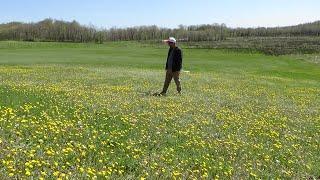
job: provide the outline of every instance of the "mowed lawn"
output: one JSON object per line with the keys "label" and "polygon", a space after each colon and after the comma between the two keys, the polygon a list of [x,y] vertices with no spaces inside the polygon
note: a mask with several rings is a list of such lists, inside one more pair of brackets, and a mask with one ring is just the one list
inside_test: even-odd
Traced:
{"label": "mowed lawn", "polygon": [[277,57],[220,50],[200,49],[184,49],[184,70],[191,72],[181,72],[183,95],[177,95],[173,81],[166,97],[154,97],[150,95],[161,90],[165,75],[164,68],[167,52],[167,46],[149,46],[136,42],[117,42],[100,45],[94,44],[6,42],[0,42],[0,179],[42,179],[105,179],[145,179],[190,179],[194,178],[215,179],[307,179],[320,177],[320,66],[288,56]]}

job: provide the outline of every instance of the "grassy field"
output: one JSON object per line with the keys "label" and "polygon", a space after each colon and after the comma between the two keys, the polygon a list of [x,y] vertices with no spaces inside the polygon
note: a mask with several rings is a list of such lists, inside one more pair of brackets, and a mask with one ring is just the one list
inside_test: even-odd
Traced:
{"label": "grassy field", "polygon": [[164,66],[167,47],[146,47],[142,44],[131,42],[118,42],[99,45],[91,44],[0,42],[0,179],[39,179],[84,179],[88,178],[155,179],[177,178],[182,179],[202,178],[233,179],[297,179],[320,178],[320,65],[288,56],[275,57],[258,54],[249,54],[206,49],[184,49],[184,69],[191,72],[181,74],[183,90],[183,95],[177,95],[172,83],[167,97],[154,97],[149,95],[162,89],[165,73]]}
{"label": "grassy field", "polygon": [[[227,49],[233,51],[252,53],[258,52],[267,55],[273,55],[277,56],[281,55],[300,54],[315,54],[320,53],[320,36],[307,36],[287,37],[245,37],[227,38],[222,41],[200,41],[196,42],[192,41],[188,42],[179,42],[182,43],[184,47],[199,49],[203,48],[210,49]],[[149,41],[149,45],[159,46],[163,46],[162,42],[153,41]]]}

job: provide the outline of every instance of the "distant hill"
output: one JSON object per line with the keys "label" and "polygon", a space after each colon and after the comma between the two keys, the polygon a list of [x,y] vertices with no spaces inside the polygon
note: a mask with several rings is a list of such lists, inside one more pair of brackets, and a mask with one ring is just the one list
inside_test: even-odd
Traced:
{"label": "distant hill", "polygon": [[142,26],[126,28],[115,28],[100,30],[96,28],[82,25],[75,21],[70,22],[51,19],[46,19],[40,22],[32,23],[12,22],[4,24],[0,24],[0,40],[12,40],[35,41],[60,41],[83,42],[89,42],[94,41],[98,42],[124,40],[159,40],[170,36],[174,36],[185,41],[216,41],[225,40],[226,38],[241,37],[278,37],[307,36],[320,36],[320,21],[315,22],[283,27],[277,27],[269,28],[265,27],[253,28],[230,28],[223,24],[209,24],[186,26],[181,25],[177,28],[172,29],[166,28],[162,28],[155,26]]}
{"label": "distant hill", "polygon": [[148,41],[153,44],[159,42],[163,39],[173,36],[177,38],[182,45],[183,43],[186,47],[226,49],[232,49],[250,51],[259,51],[267,54],[274,55],[297,53],[316,53],[320,52],[320,21],[290,26],[267,28],[269,27],[249,28],[232,28],[228,27],[224,24],[208,24],[185,26],[181,25],[175,29],[166,28],[162,28],[155,26],[143,26],[124,28],[98,29],[92,26],[88,26],[82,25],[75,21],[70,22],[66,21],[50,19],[46,19],[42,21],[34,23],[10,22],[11,23],[0,24],[0,40],[31,41],[77,42],[91,42],[102,43],[106,41]]}

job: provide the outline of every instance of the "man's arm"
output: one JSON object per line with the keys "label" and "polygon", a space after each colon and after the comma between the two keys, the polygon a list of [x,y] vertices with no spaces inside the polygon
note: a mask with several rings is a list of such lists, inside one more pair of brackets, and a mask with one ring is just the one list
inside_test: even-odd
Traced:
{"label": "man's arm", "polygon": [[179,72],[182,68],[183,54],[181,49],[178,49],[178,60]]}
{"label": "man's arm", "polygon": [[170,56],[171,50],[172,49],[169,49],[166,62],[165,67],[166,71],[168,68],[168,61]]}

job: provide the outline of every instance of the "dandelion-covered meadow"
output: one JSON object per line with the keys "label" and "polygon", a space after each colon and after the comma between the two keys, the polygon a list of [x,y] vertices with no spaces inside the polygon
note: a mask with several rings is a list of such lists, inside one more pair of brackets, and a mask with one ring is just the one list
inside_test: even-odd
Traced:
{"label": "dandelion-covered meadow", "polygon": [[289,56],[276,57],[219,50],[197,49],[184,49],[184,69],[191,72],[181,74],[182,94],[178,95],[172,82],[167,97],[154,97],[150,94],[161,90],[165,76],[164,65],[167,52],[166,47],[155,46],[151,47],[138,43],[121,42],[99,45],[93,44],[0,42],[0,179],[171,179],[298,179],[319,178],[320,174],[320,66]]}

